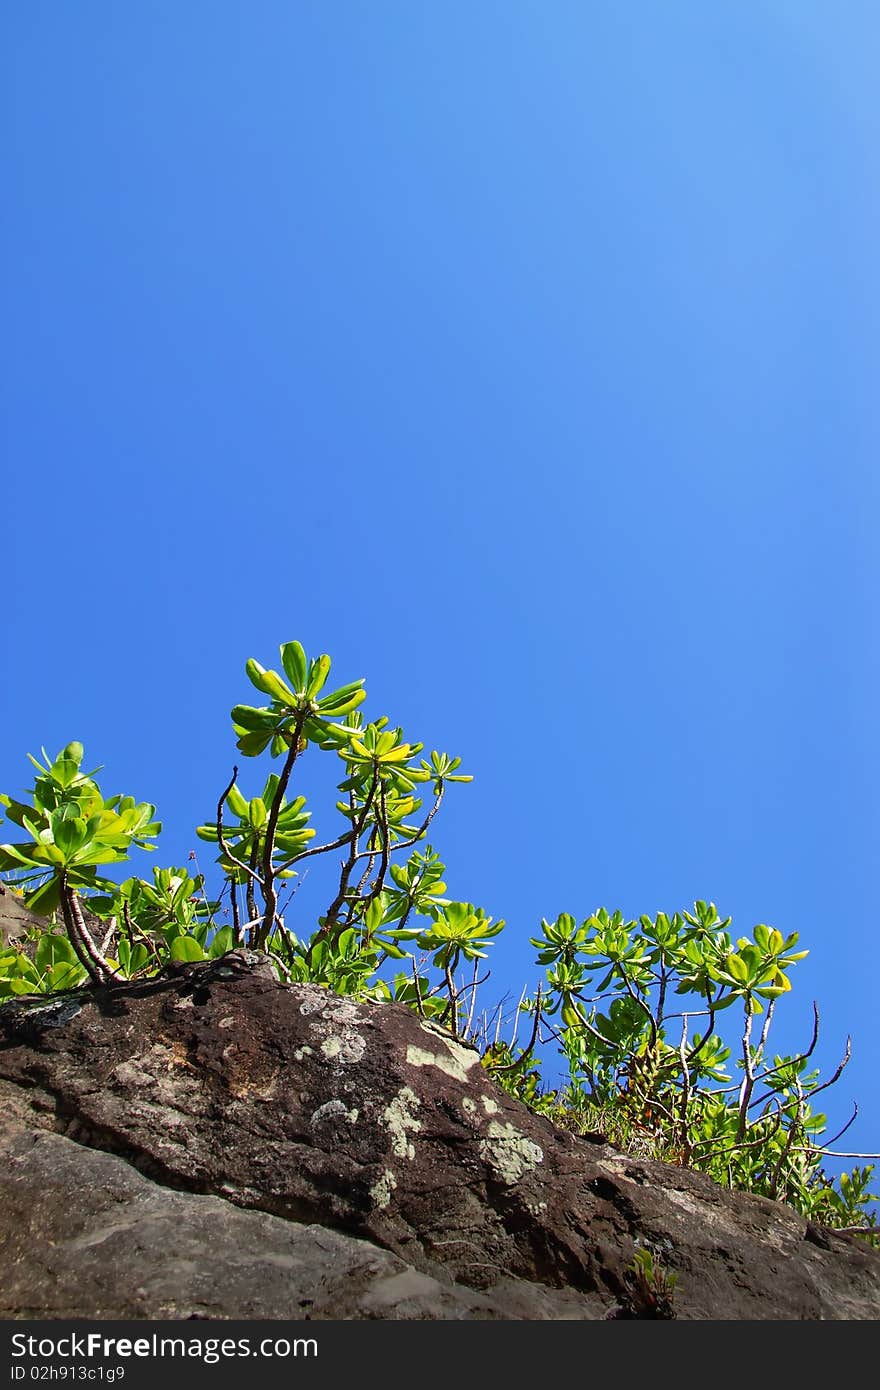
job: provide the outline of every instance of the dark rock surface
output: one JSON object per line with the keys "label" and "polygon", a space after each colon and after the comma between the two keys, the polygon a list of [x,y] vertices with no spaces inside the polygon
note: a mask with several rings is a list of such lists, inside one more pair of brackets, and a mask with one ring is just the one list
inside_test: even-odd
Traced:
{"label": "dark rock surface", "polygon": [[179,1192],[157,1185],[117,1156],[87,1149],[61,1135],[6,1126],[0,1134],[3,1247],[3,1270],[0,1279],[0,1318],[156,1318],[395,1319],[582,1318],[587,1315],[578,1299],[511,1282],[488,1295],[432,1277],[371,1244],[321,1226],[296,1224],[261,1212],[241,1210],[221,1198]]}
{"label": "dark rock surface", "polygon": [[556,1129],[499,1090],[480,1065],[477,1054],[402,1006],[354,1003],[313,985],[279,986],[266,960],[244,951],[212,965],[185,968],[175,979],[124,989],[102,1002],[84,994],[46,1004],[22,1000],[0,1009],[0,1085],[10,1157],[2,1162],[0,1233],[11,1252],[0,1275],[3,1316],[125,1316],[183,1316],[195,1305],[213,1316],[256,1316],[280,1317],[591,1318],[651,1312],[635,1300],[628,1267],[641,1244],[678,1280],[673,1305],[678,1318],[848,1319],[880,1317],[880,1256],[857,1239],[818,1229],[781,1204],[726,1191],[701,1174],[638,1159]]}
{"label": "dark rock surface", "polygon": [[30,911],[8,885],[0,883],[0,947],[17,943],[23,939],[28,930],[34,927],[46,927],[45,919]]}

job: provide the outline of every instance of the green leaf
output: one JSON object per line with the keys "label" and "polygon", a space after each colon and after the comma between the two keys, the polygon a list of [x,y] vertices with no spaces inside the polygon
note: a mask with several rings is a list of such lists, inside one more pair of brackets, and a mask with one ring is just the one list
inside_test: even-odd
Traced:
{"label": "green leaf", "polygon": [[60,961],[50,967],[48,973],[48,980],[50,988],[54,991],[58,991],[72,988],[83,981],[86,977],[86,972],[79,962]]}
{"label": "green leaf", "polygon": [[59,812],[53,812],[51,819],[53,835],[57,846],[67,860],[72,859],[85,842],[87,837],[86,822],[79,817],[63,814],[71,808],[65,807]]}
{"label": "green leaf", "polygon": [[310,664],[306,694],[313,700],[325,683],[331,667],[331,659],[329,655],[323,653]]}
{"label": "green leaf", "polygon": [[67,937],[55,933],[45,932],[40,938],[37,945],[34,958],[37,966],[42,972],[46,970],[51,966],[58,963],[78,964],[74,949]]}
{"label": "green leaf", "polygon": [[301,644],[297,641],[291,641],[281,645],[280,650],[281,659],[283,668],[296,693],[304,691],[307,677],[307,661],[305,652]]}
{"label": "green leaf", "polygon": [[232,707],[231,716],[234,725],[238,728],[247,732],[266,731],[273,729],[277,722],[277,715],[269,710],[241,704]]}
{"label": "green leaf", "polygon": [[131,974],[134,975],[144,968],[148,961],[150,956],[149,948],[143,943],[137,943],[131,952],[129,969]]}
{"label": "green leaf", "polygon": [[285,706],[293,706],[297,702],[294,694],[281,679],[277,672],[264,668],[255,659],[249,658],[246,664],[246,672],[251,681],[259,690]]}
{"label": "green leaf", "polygon": [[351,712],[361,704],[366,697],[366,692],[363,686],[363,682],[359,680],[342,687],[321,699],[318,703],[320,714],[336,718]]}
{"label": "green leaf", "polygon": [[257,756],[265,750],[269,743],[273,741],[272,733],[251,732],[245,734],[238,738],[236,745],[243,754],[250,757]]}
{"label": "green leaf", "polygon": [[248,803],[236,784],[233,784],[227,796],[227,803],[232,813],[242,819],[246,817],[248,812]]}
{"label": "green leaf", "polygon": [[82,743],[70,742],[49,768],[49,776],[65,789],[78,777],[84,751]]}
{"label": "green leaf", "polygon": [[740,956],[732,952],[725,957],[725,967],[729,975],[739,983],[747,983],[749,976],[749,971],[745,962]]}
{"label": "green leaf", "polygon": [[60,884],[58,878],[53,876],[50,880],[39,887],[32,892],[25,895],[25,903],[31,910],[39,915],[47,916],[58,909],[60,901]]}
{"label": "green leaf", "polygon": [[210,958],[215,959],[226,954],[234,948],[234,935],[231,927],[225,926],[216,932],[210,944],[209,952]]}
{"label": "green leaf", "polygon": [[171,942],[170,953],[173,960],[180,962],[198,962],[206,959],[205,951],[193,936],[179,935]]}

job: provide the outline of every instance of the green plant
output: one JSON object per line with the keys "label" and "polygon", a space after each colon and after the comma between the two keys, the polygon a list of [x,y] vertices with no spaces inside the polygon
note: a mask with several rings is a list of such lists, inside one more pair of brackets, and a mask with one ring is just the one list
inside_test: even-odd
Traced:
{"label": "green plant", "polygon": [[[875,1197],[867,1191],[872,1168],[856,1169],[833,1187],[822,1166],[834,1141],[822,1142],[828,1121],[814,1106],[815,1099],[838,1080],[849,1059],[849,1041],[840,1065],[827,1081],[809,1064],[818,1042],[818,1011],[809,1045],[797,1055],[770,1054],[769,1037],[778,1002],[791,990],[790,972],[808,953],[799,949],[797,932],[786,937],[762,923],[734,941],[713,904],[698,900],[691,912],[629,920],[601,909],[579,924],[568,913],[542,925],[541,936],[532,939],[545,974],[541,996],[528,1007],[542,1014],[565,1059],[569,1082],[554,1098],[556,1119],[582,1130],[601,1130],[622,1147],[698,1168],[721,1182],[788,1202],[806,1215],[873,1236],[876,1218],[865,1212]],[[531,1044],[498,1078],[515,1093],[530,1063],[536,1035]]]}
{"label": "green plant", "polygon": [[45,765],[31,758],[39,774],[32,789],[30,805],[3,795],[0,799],[8,819],[26,832],[28,839],[0,846],[0,870],[16,872],[19,886],[27,889],[26,902],[33,911],[45,914],[60,910],[67,936],[80,964],[95,984],[106,984],[117,972],[94,939],[82,911],[81,891],[112,888],[112,883],[98,875],[97,867],[125,861],[132,846],[150,849],[149,842],[162,828],[153,818],[155,807],[119,795],[105,800],[91,774],[81,773],[83,745],[72,741],[53,761],[42,749]]}
{"label": "green plant", "polygon": [[[436,750],[428,758],[383,716],[364,725],[358,710],[366,695],[361,679],[324,694],[332,661],[324,654],[310,661],[298,641],[280,647],[282,675],[250,658],[245,672],[265,702],[235,705],[231,715],[238,748],[245,757],[280,759],[280,770],[267,773],[259,793],[246,798],[239,787],[237,767],[220,797],[213,820],[196,828],[200,838],[216,845],[223,884],[218,901],[208,902],[201,874],[192,877],[183,869],[156,869],[151,882],[137,876],[118,884],[98,875],[95,865],[124,862],[132,846],[147,847],[160,828],[152,819],[154,808],[118,796],[105,801],[91,775],[81,773],[82,745],[71,744],[41,771],[29,806],[4,796],[7,818],[28,831],[29,841],[0,847],[0,870],[15,873],[28,905],[39,913],[59,912],[76,960],[92,981],[102,985],[163,969],[170,962],[193,963],[245,944],[269,953],[282,979],[314,981],[341,992],[401,1000],[458,1030],[462,987],[453,979],[460,959],[481,958],[484,944],[501,929],[481,909],[444,898],[443,866],[433,848],[422,843],[450,784],[470,782],[458,759]],[[343,852],[341,868],[314,930],[301,939],[287,927],[279,907],[279,884],[296,877],[304,861]],[[310,746],[332,757],[344,829],[317,846],[304,796],[286,797],[296,763]],[[31,951],[6,952],[0,962],[0,987],[7,993],[49,989],[75,977],[60,974],[61,958],[50,969],[39,969]],[[440,978],[431,983],[404,945],[414,941],[433,955]],[[411,971],[386,980],[379,973],[387,962],[410,962]],[[433,798],[425,815],[416,789],[429,785]],[[216,920],[223,897],[229,902],[231,926]],[[411,926],[418,917],[428,918],[433,926]]]}
{"label": "green plant", "polygon": [[636,1316],[658,1319],[674,1319],[676,1315],[674,1310],[673,1299],[678,1280],[675,1274],[668,1273],[647,1247],[641,1247],[636,1250],[628,1270],[632,1289],[631,1303]]}
{"label": "green plant", "polygon": [[[447,897],[444,864],[426,838],[450,784],[470,782],[456,758],[409,740],[383,716],[364,723],[362,679],[324,693],[332,663],[326,654],[310,660],[296,641],[280,646],[281,673],[248,659],[245,673],[263,701],[233,706],[231,721],[241,755],[274,761],[250,797],[239,787],[237,766],[198,836],[216,847],[221,886],[215,900],[207,897],[202,873],[166,867],[118,883],[97,871],[126,862],[133,848],[151,849],[160,828],[151,805],[118,795],[105,800],[76,743],[39,763],[29,802],[0,797],[7,819],[27,837],[0,846],[0,870],[48,925],[0,951],[0,998],[96,985],[104,988],[249,946],[268,953],[281,980],[315,982],[342,994],[400,1002],[481,1047],[484,1064],[508,1091],[556,1122],[581,1133],[601,1132],[621,1148],[691,1166],[726,1184],[786,1201],[807,1216],[878,1241],[871,1163],[831,1181],[823,1165],[839,1135],[826,1141],[827,1120],[814,1103],[841,1076],[850,1052],[826,1081],[811,1064],[818,1040],[818,1011],[809,1045],[797,1055],[771,1054],[768,1040],[777,1005],[791,990],[791,972],[806,955],[797,940],[761,923],[735,940],[712,903],[697,901],[692,911],[630,920],[601,908],[582,922],[563,912],[532,940],[543,975],[532,996],[519,999],[510,1040],[501,1039],[503,1006],[496,1006],[494,1031],[476,1006],[482,963],[505,924],[473,904]],[[318,843],[304,795],[287,796],[299,761],[312,748],[334,769],[335,805],[343,826]],[[279,890],[317,860],[337,863],[322,910],[301,936],[286,924]],[[567,1074],[562,1086],[545,1081],[547,1043],[556,1042]],[[642,1256],[633,1275],[671,1295]],[[519,1018],[528,1019],[528,1040],[517,1045]],[[219,920],[225,900],[232,922]]]}

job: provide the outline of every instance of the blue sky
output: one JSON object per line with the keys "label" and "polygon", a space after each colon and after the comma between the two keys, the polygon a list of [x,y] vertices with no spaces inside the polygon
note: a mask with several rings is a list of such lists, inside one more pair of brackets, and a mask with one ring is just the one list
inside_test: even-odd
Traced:
{"label": "blue sky", "polygon": [[[812,952],[779,1019],[780,1047],[806,1039],[813,996],[822,1007],[822,1061],[832,1066],[851,1031],[855,1058],[828,1106],[841,1123],[855,1097],[863,1110],[846,1146],[880,1150],[873,905],[878,824],[877,637],[878,108],[873,57],[880,28],[875,6],[794,0],[761,5],[520,3],[169,3],[30,3],[5,6],[2,28],[4,337],[4,619],[0,788],[17,793],[29,780],[25,752],[79,738],[107,786],[155,802],[166,827],[158,859],[184,861],[227,778],[234,753],[227,710],[248,695],[244,659],[273,664],[281,640],[331,653],[340,681],[366,676],[370,711],[463,758],[476,781],[450,796],[432,839],[447,861],[450,892],[507,919],[491,988],[516,990],[535,977],[528,940],[542,916],[618,907],[631,916],[712,898],[742,931],[761,921],[799,933]],[[306,772],[318,827],[336,831],[325,759]]]}

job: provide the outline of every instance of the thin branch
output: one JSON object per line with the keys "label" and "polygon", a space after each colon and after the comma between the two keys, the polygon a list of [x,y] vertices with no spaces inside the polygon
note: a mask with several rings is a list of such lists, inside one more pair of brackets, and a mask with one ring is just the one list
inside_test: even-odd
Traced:
{"label": "thin branch", "polygon": [[297,880],[284,902],[283,907],[279,907],[279,915],[283,914],[287,909],[291,902],[298,892],[300,888],[308,877],[309,872],[307,869],[302,875],[297,877]]}
{"label": "thin branch", "polygon": [[[367,860],[365,869],[359,880],[355,890],[355,900],[360,901],[368,884],[373,871],[377,851],[374,849]],[[371,841],[374,839],[376,831],[375,826],[371,834]]]}
{"label": "thin branch", "polygon": [[847,1036],[843,1058],[834,1073],[827,1081],[816,1087],[810,1090],[809,1094],[811,1098],[833,1085],[837,1082],[851,1059],[851,1037]]}
{"label": "thin branch", "polygon": [[[378,784],[378,769],[374,766],[370,785],[365,801],[357,818],[353,823],[353,832],[350,842],[350,851],[347,858],[342,864],[339,886],[336,896],[328,909],[323,922],[315,935],[306,955],[307,962],[311,963],[312,951],[315,944],[329,936],[337,923],[340,911],[346,899],[349,880],[357,858],[359,838],[363,831]],[[350,803],[353,816],[355,808],[355,792],[350,789]]]}
{"label": "thin branch", "polygon": [[117,920],[115,915],[110,917],[109,921],[110,925],[103,939],[99,948],[102,954],[106,954],[109,948],[117,928]]}
{"label": "thin branch", "polygon": [[776,1005],[776,998],[771,998],[768,1002],[765,1014],[765,1017],[756,1051],[756,1056],[760,1056],[763,1052],[766,1046],[773,1017]]}
{"label": "thin branch", "polygon": [[278,866],[276,873],[281,874],[297,863],[306,858],[333,851],[352,841],[355,835],[356,831],[352,829],[345,832],[333,841],[301,851],[288,859]]}
{"label": "thin branch", "polygon": [[476,990],[481,985],[485,983],[490,977],[491,972],[488,971],[483,977],[476,978],[476,968],[479,962],[475,962],[475,978],[469,983],[458,986],[457,989],[458,998],[461,999],[464,995]]}
{"label": "thin branch", "polygon": [[542,1015],[542,1005],[541,986],[539,982],[536,993],[536,1003],[534,1024],[529,1044],[517,1059],[507,1064],[490,1066],[490,1072],[506,1073],[514,1071],[530,1058],[539,1039],[539,1032]]}
{"label": "thin branch", "polygon": [[[714,1033],[716,1020],[716,1012],[715,1003],[707,992],[709,1027],[702,1036],[699,1043],[694,1045],[688,1054],[688,1064],[692,1063]],[[697,1014],[682,1014],[681,1017],[688,1020],[692,1017],[702,1016],[703,1010]]]}
{"label": "thin branch", "polygon": [[750,997],[746,1005],[745,1025],[742,1037],[742,1055],[745,1074],[739,1090],[737,1141],[742,1141],[746,1132],[749,1103],[755,1085],[754,1066],[754,1057],[751,1047],[751,1032],[754,1014]]}
{"label": "thin branch", "polygon": [[130,938],[137,935],[154,956],[157,964],[161,965],[161,956],[155,943],[143,930],[139,925],[135,924],[132,918],[129,902],[126,898],[123,902],[123,918]]}
{"label": "thin branch", "polygon": [[795,1084],[797,1095],[796,1115],[791,1120],[784,1144],[774,1168],[770,1181],[770,1196],[774,1198],[778,1196],[783,1167],[792,1149],[795,1139],[803,1130],[804,1092],[799,1078],[795,1076]]}
{"label": "thin branch", "polygon": [[226,881],[228,887],[232,918],[233,939],[236,946],[242,945],[240,922],[240,911],[236,884],[234,876],[228,874]]}
{"label": "thin branch", "polygon": [[[223,807],[237,779],[238,767],[234,766],[231,780],[219,799],[217,807],[216,824],[218,839],[218,844],[221,854],[228,854],[223,832]],[[233,876],[228,876],[233,923],[233,935],[236,946],[241,943],[239,908],[235,882]]]}
{"label": "thin branch", "polygon": [[812,1037],[809,1047],[803,1052],[790,1059],[785,1060],[777,1065],[760,1072],[755,1078],[756,1084],[765,1080],[779,1071],[791,1066],[797,1066],[809,1059],[817,1045],[819,1033],[819,1014],[817,1005],[814,1000],[812,1004],[814,1019]]}
{"label": "thin branch", "polygon": [[[246,907],[250,919],[256,918],[258,914],[254,889],[254,877],[247,877],[246,882]],[[251,871],[255,873],[259,857],[259,838],[256,832],[252,839],[249,862]]]}
{"label": "thin branch", "polygon": [[222,854],[263,888],[263,882],[259,874],[240,859],[230,850],[223,833],[222,818],[222,809],[229,794],[237,779],[238,768],[234,766],[232,778],[222,794],[217,809],[217,818],[216,825],[218,833],[218,844]]}
{"label": "thin branch", "polygon": [[[443,798],[445,789],[441,780],[438,792],[433,806],[429,812],[417,833],[409,839],[400,842],[391,846],[391,852],[396,853],[403,849],[411,847],[423,839],[431,822],[438,811]],[[374,851],[368,849],[356,855],[356,859],[363,858]]]}
{"label": "thin branch", "polygon": [[689,1162],[691,1151],[691,1146],[688,1134],[688,1112],[691,1090],[691,1082],[687,1054],[687,1048],[689,1020],[686,1014],[682,1023],[682,1030],[679,1048],[679,1054],[682,1072],[682,1082],[680,1112],[680,1138],[685,1164]]}
{"label": "thin branch", "polygon": [[814,1154],[822,1157],[854,1159],[880,1160],[880,1153],[833,1152],[824,1148],[818,1148],[814,1146],[797,1146],[796,1151]]}
{"label": "thin branch", "polygon": [[509,1046],[512,1051],[516,1044],[521,1013],[527,993],[527,985],[524,985],[513,1016],[514,1024]]}
{"label": "thin branch", "polygon": [[421,978],[417,968],[415,957],[413,955],[412,960],[412,971],[416,994],[416,1000],[417,1010],[420,1018],[424,1019],[425,1015],[422,1001]]}
{"label": "thin branch", "polygon": [[859,1111],[857,1103],[853,1102],[853,1114],[843,1127],[831,1138],[825,1141],[823,1147],[827,1147],[837,1142],[847,1131],[854,1122],[858,1115]]}
{"label": "thin branch", "polygon": [[380,833],[382,846],[379,872],[371,891],[364,900],[363,910],[367,911],[373,902],[377,899],[383,888],[388,869],[389,859],[389,844],[390,834],[387,817],[387,800],[384,786],[379,787],[379,818],[375,829]]}
{"label": "thin branch", "polygon": [[[731,1144],[726,1144],[723,1136],[719,1138],[714,1137],[695,1141],[694,1147],[706,1147],[710,1149],[714,1146],[720,1145],[725,1147],[725,1151],[731,1153],[738,1150],[743,1150],[757,1147],[768,1143],[778,1131],[782,1122],[782,1108],[779,1106],[773,1127],[768,1133],[764,1134],[753,1140],[738,1141]],[[754,1124],[749,1128],[755,1128]]]}
{"label": "thin branch", "polygon": [[474,963],[473,980],[470,987],[471,993],[470,1001],[464,1033],[466,1039],[470,1037],[473,1024],[473,1018],[476,1006],[477,990],[480,984],[484,982],[488,978],[488,974],[481,979],[478,977],[479,965],[479,961],[475,959]]}
{"label": "thin branch", "polygon": [[302,730],[306,717],[306,710],[299,710],[296,714],[292,733],[285,736],[290,738],[290,745],[271,804],[266,826],[262,859],[262,890],[265,902],[265,910],[262,923],[256,934],[256,948],[264,947],[273,929],[277,907],[277,892],[275,886],[275,876],[272,860],[275,848],[275,838],[284,795],[295,763],[301,750],[300,745]]}
{"label": "thin branch", "polygon": [[458,1002],[452,969],[448,963],[444,967],[445,982],[449,1000],[449,1004],[443,1015],[443,1023],[450,1016],[450,1030],[456,1039],[458,1035],[458,1021],[457,1014]]}

